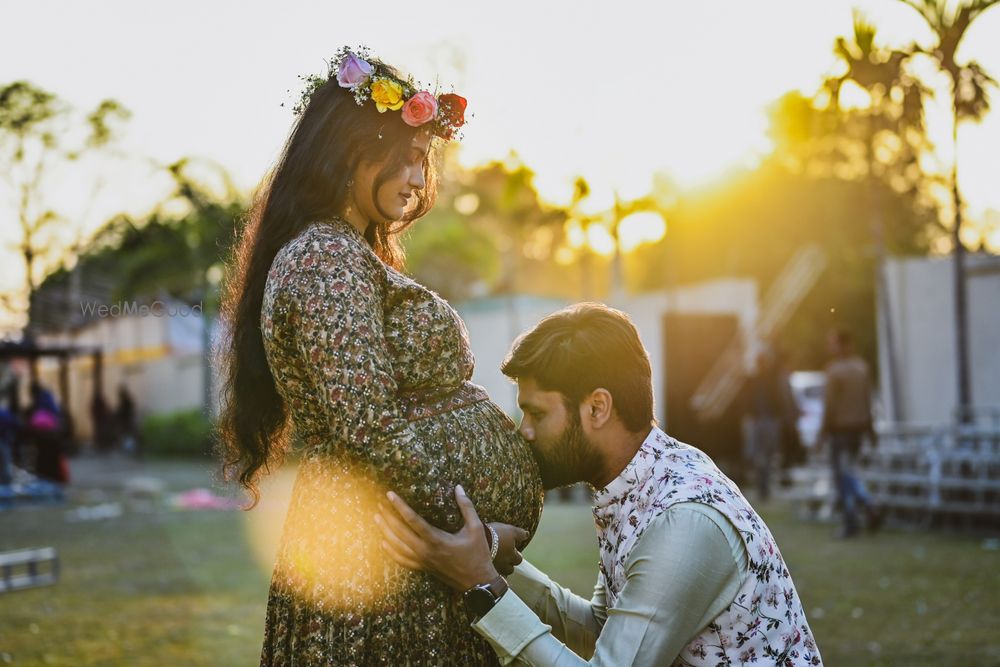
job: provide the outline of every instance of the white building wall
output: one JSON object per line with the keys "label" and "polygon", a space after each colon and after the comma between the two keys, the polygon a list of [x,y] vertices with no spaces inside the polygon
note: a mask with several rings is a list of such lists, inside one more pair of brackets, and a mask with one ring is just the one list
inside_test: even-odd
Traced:
{"label": "white building wall", "polygon": [[[938,258],[891,259],[887,262],[886,275],[894,338],[893,345],[899,393],[895,401],[900,421],[922,424],[939,424],[951,421],[957,401],[957,391],[952,262],[950,257]],[[969,350],[973,406],[1000,406],[1000,257],[972,255],[968,257],[967,295],[969,312]],[[889,377],[889,342],[884,326],[879,332],[881,376]],[[890,392],[889,383],[883,383],[885,392]]]}
{"label": "white building wall", "polygon": [[510,298],[502,297],[478,299],[457,304],[456,308],[466,325],[476,362],[473,381],[485,387],[493,400],[510,416],[517,415],[516,388],[500,371],[500,366],[517,336],[533,327],[545,316],[569,304],[569,301],[526,296],[515,296]]}
{"label": "white building wall", "polygon": [[974,258],[969,268],[968,289],[970,344],[970,364],[973,369],[971,380],[972,401],[974,405],[1000,407],[1000,257]]}

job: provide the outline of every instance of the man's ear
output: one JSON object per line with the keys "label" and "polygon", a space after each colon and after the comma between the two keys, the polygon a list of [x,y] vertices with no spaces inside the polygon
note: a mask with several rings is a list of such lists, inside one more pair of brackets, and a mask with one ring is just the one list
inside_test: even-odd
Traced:
{"label": "man's ear", "polygon": [[609,422],[613,415],[613,402],[611,394],[605,388],[596,388],[584,401],[586,412],[584,417],[589,423],[592,428],[601,428]]}

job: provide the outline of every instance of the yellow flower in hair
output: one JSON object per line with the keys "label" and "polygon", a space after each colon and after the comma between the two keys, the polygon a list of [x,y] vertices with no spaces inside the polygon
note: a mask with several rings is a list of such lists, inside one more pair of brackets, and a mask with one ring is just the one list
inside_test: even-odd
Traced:
{"label": "yellow flower in hair", "polygon": [[371,97],[376,103],[377,110],[382,113],[388,110],[398,110],[404,105],[403,94],[403,88],[399,83],[391,79],[385,78],[381,78],[373,82],[371,86]]}

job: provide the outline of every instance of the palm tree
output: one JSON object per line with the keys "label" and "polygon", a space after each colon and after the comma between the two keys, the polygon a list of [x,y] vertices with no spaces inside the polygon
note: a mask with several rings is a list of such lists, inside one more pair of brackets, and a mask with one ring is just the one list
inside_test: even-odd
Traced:
{"label": "palm tree", "polygon": [[863,120],[864,126],[861,133],[868,146],[866,159],[869,172],[875,175],[880,165],[873,155],[874,145],[882,132],[890,132],[898,136],[912,153],[927,147],[924,124],[923,101],[931,93],[918,79],[907,72],[906,63],[913,53],[880,47],[876,43],[877,29],[856,10],[853,25],[853,42],[841,37],[835,41],[834,52],[846,67],[844,74],[827,80],[826,87],[835,106],[839,107],[841,90],[845,83],[852,82],[865,90],[870,98],[869,107],[852,115]]}
{"label": "palm tree", "polygon": [[971,398],[969,371],[967,322],[967,301],[965,279],[965,249],[961,241],[962,203],[957,177],[957,161],[958,125],[965,120],[979,121],[989,110],[988,86],[997,82],[976,62],[960,63],[955,59],[958,48],[968,29],[976,18],[1000,0],[961,0],[950,10],[948,0],[899,0],[919,13],[936,36],[936,44],[928,50],[915,45],[912,52],[930,55],[949,77],[951,82],[953,160],[951,174],[952,198],[954,221],[953,227],[954,287],[959,416],[963,421],[967,419]]}

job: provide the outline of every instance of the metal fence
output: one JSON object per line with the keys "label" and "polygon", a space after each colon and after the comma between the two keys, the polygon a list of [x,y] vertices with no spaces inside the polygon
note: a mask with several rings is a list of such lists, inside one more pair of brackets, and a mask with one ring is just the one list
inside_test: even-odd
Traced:
{"label": "metal fence", "polygon": [[1000,518],[1000,427],[979,422],[939,427],[892,427],[879,433],[878,446],[864,451],[859,462],[859,475],[876,501],[897,518],[919,523],[951,522],[976,523],[997,523]]}
{"label": "metal fence", "polygon": [[[980,409],[974,418],[944,426],[891,425],[879,428],[875,445],[865,444],[858,458],[856,471],[872,498],[894,522],[917,526],[1000,527],[1000,409]],[[797,503],[801,515],[808,518],[829,518],[836,513],[836,497],[827,452],[814,456],[806,466],[794,471],[795,484],[785,497]]]}

